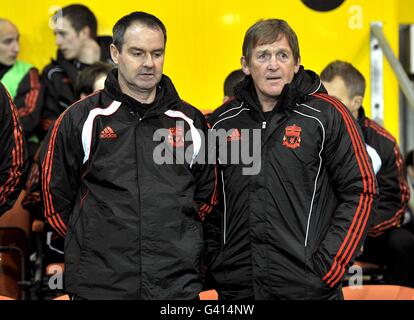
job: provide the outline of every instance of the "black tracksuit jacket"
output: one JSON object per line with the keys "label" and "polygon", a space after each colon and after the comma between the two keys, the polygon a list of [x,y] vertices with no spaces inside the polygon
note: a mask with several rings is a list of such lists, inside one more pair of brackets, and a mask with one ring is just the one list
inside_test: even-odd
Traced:
{"label": "black tracksuit jacket", "polygon": [[[24,76],[19,85],[17,93],[14,101],[22,127],[25,133],[26,137],[30,137],[38,125],[40,120],[44,99],[43,97],[44,89],[40,82],[40,77],[37,68],[31,68],[28,73]],[[5,66],[0,64],[0,79],[13,66]]]}
{"label": "black tracksuit jacket", "polygon": [[28,165],[27,161],[28,155],[24,135],[18,117],[17,111],[9,95],[4,86],[0,82],[0,216],[11,208],[18,197],[24,185]]}
{"label": "black tracksuit jacket", "polygon": [[[228,139],[217,148],[227,148],[230,155],[233,143],[250,144],[254,147],[261,146],[259,154],[260,172],[255,175],[243,175],[242,169],[251,166],[250,164],[231,164],[230,160],[220,156],[219,179],[222,184],[220,203],[223,218],[221,243],[217,245],[221,251],[209,267],[209,275],[213,280],[213,285],[224,299],[336,299],[341,298],[341,280],[348,266],[354,259],[367,234],[371,215],[376,205],[376,181],[359,127],[348,110],[337,100],[327,95],[325,90],[316,74],[301,67],[290,85],[285,86],[273,112],[265,119],[254,88],[252,78],[248,77],[235,88],[235,99],[215,111],[209,120],[213,129],[225,129],[228,133]],[[261,141],[254,143],[251,136],[243,135],[243,129],[255,129],[261,131]]]}
{"label": "black tracksuit jacket", "polygon": [[[65,236],[65,279],[66,291],[86,299],[195,299],[202,288],[203,217],[211,213],[215,200],[216,180],[215,165],[199,164],[156,164],[153,157],[154,151],[160,144],[156,130],[165,128],[170,134],[165,140],[165,153],[188,147],[193,143],[184,135],[190,131],[190,121],[193,127],[207,133],[207,124],[201,112],[181,100],[169,78],[164,75],[157,89],[156,100],[142,116],[143,106],[131,98],[127,99],[120,90],[117,80],[117,69],[109,74],[104,90],[76,103],[60,116],[48,134],[48,143],[41,153],[42,165],[42,184],[46,218],[59,234]],[[199,151],[196,160],[207,153]],[[195,134],[191,130],[191,136],[194,140]]]}
{"label": "black tracksuit jacket", "polygon": [[368,235],[375,237],[381,235],[388,229],[400,226],[405,213],[410,194],[408,183],[405,174],[403,157],[400,151],[396,140],[389,132],[374,121],[365,116],[364,109],[361,107],[359,111],[358,123],[360,124],[366,143],[376,150],[381,160],[381,167],[377,175],[379,194],[379,199],[377,209],[373,217],[373,224]]}

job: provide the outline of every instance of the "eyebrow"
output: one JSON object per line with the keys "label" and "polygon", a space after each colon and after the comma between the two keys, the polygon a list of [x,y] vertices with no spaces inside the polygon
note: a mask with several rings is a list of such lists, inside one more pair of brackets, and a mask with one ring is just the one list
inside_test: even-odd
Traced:
{"label": "eyebrow", "polygon": [[[144,49],[136,47],[130,47],[129,46],[128,51],[145,51]],[[166,50],[164,48],[161,48],[153,50],[150,52],[154,52],[158,51],[163,52]]]}
{"label": "eyebrow", "polygon": [[5,42],[3,41],[7,41],[16,40],[14,39],[19,40],[19,36],[20,37],[18,34],[17,37],[12,36],[8,36],[4,38],[1,39],[0,37],[0,41]]}
{"label": "eyebrow", "polygon": [[[285,48],[279,48],[281,49],[277,49],[276,53],[281,53],[281,52],[285,53],[289,53],[289,50]],[[258,50],[257,53],[264,53],[269,52],[272,50],[266,49],[261,49],[263,50]]]}
{"label": "eyebrow", "polygon": [[63,29],[55,29],[54,32],[54,34],[63,33],[67,33],[67,30]]}

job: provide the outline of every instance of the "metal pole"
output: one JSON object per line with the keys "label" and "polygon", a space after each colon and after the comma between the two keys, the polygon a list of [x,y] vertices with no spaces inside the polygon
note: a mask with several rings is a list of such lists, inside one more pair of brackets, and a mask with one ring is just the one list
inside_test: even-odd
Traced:
{"label": "metal pole", "polygon": [[377,25],[371,25],[371,31],[376,38],[377,38],[382,50],[395,74],[399,82],[400,88],[401,86],[402,91],[406,97],[408,102],[414,112],[414,89],[413,85],[409,79],[401,64],[394,54],[387,40],[382,31],[382,28]]}

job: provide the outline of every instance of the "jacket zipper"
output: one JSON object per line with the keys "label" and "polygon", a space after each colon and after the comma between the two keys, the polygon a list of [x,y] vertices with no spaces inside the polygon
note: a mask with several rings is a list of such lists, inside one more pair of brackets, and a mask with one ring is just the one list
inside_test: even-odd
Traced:
{"label": "jacket zipper", "polygon": [[138,291],[137,296],[138,294],[138,299],[141,299],[142,283],[142,248],[141,244],[142,240],[142,229],[141,231],[142,218],[140,204],[141,204],[140,199],[139,175],[139,166],[137,154],[137,131],[142,119],[137,113],[131,110],[129,110],[129,112],[136,120],[138,117],[138,121],[135,126],[135,142],[136,156],[137,165],[136,169],[137,175],[138,200],[138,213],[139,217],[138,222],[139,242],[138,246],[139,252],[139,276]]}
{"label": "jacket zipper", "polygon": [[[139,222],[138,228],[139,232],[139,272],[140,278],[138,290],[138,299],[141,299],[142,291],[142,245],[141,247],[142,240],[142,221],[140,196],[141,194],[139,184],[139,167],[138,158],[137,161],[137,180],[138,196],[139,204],[138,202]],[[135,138],[136,140],[138,127],[144,119],[150,118],[152,116],[145,117],[145,114],[141,117],[136,113],[134,111],[130,111],[130,114],[134,116],[134,118],[138,118],[138,122],[135,127]],[[137,146],[137,142],[135,142],[135,146]]]}

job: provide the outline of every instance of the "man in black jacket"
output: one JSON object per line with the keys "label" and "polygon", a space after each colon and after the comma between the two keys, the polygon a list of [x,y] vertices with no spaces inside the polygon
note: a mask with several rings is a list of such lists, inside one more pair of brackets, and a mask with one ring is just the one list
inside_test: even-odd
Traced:
{"label": "man in black jacket", "polygon": [[40,120],[43,101],[43,91],[40,84],[38,70],[32,65],[22,61],[18,60],[18,55],[20,51],[19,39],[20,35],[18,29],[11,21],[0,18],[0,80],[7,89],[16,107],[22,126],[27,138],[31,137],[33,131],[37,126]]}
{"label": "man in black jacket", "polygon": [[[109,74],[104,89],[76,103],[59,117],[48,136],[49,143],[42,153],[42,182],[46,216],[51,225],[65,238],[65,289],[77,298],[92,299],[196,299],[202,287],[201,267],[203,248],[202,220],[211,213],[216,200],[216,181],[215,166],[206,164],[202,133],[206,136],[208,127],[202,113],[180,99],[170,79],[162,73],[163,69],[166,39],[166,29],[159,19],[147,13],[135,12],[120,19],[114,27],[114,42],[111,46],[112,57],[118,67]],[[191,157],[190,161],[180,162],[178,154],[186,150]],[[160,146],[168,161],[162,165]]]}
{"label": "man in black jacket", "polygon": [[321,78],[330,95],[335,96],[345,104],[358,122],[362,130],[366,143],[375,150],[379,156],[379,164],[373,166],[378,166],[379,170],[376,175],[378,183],[379,195],[379,200],[377,209],[373,215],[373,222],[363,248],[363,253],[358,260],[374,263],[378,263],[386,266],[386,281],[390,284],[414,287],[414,234],[409,230],[401,225],[410,196],[409,187],[405,176],[404,161],[395,138],[385,129],[377,123],[366,116],[362,106],[365,90],[365,80],[363,76],[352,64],[342,61],[334,61],[326,66],[321,74]]}
{"label": "man in black jacket", "polygon": [[42,77],[46,87],[44,108],[41,121],[41,128],[45,133],[63,111],[80,98],[75,89],[76,81],[79,73],[85,66],[89,66],[98,61],[111,63],[112,61],[110,56],[109,47],[112,41],[111,37],[107,36],[97,37],[97,22],[96,18],[89,8],[83,5],[74,4],[64,7],[53,16],[54,31],[58,48],[57,55],[57,60],[54,60],[43,69]]}
{"label": "man in black jacket", "polygon": [[[222,186],[221,207],[223,211],[222,236],[219,254],[209,267],[211,277],[222,299],[340,299],[342,276],[360,248],[368,230],[371,213],[376,204],[376,181],[360,132],[347,108],[337,100],[327,95],[317,74],[301,68],[298,40],[294,32],[285,21],[276,19],[258,21],[246,33],[243,45],[242,68],[247,76],[235,89],[235,99],[215,111],[210,119],[212,129],[225,129],[229,138],[220,140],[218,150]],[[254,155],[249,169],[246,161],[236,162],[234,157],[241,155],[240,159],[246,159],[246,152]],[[235,153],[239,145],[241,150]]]}
{"label": "man in black jacket", "polygon": [[11,209],[24,185],[27,168],[27,158],[28,156],[23,132],[19,122],[17,112],[10,96],[3,85],[0,82],[0,171],[0,216],[10,209]]}

